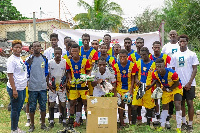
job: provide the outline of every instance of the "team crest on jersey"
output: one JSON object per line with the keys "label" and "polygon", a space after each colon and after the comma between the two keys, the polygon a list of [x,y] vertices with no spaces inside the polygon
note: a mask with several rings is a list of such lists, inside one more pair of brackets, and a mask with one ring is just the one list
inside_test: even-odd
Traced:
{"label": "team crest on jersey", "polygon": [[145,67],[143,67],[143,71],[146,71],[148,69]]}
{"label": "team crest on jersey", "polygon": [[165,82],[164,78],[163,80],[162,78],[162,82]]}
{"label": "team crest on jersey", "polygon": [[153,68],[150,68],[149,71],[152,72],[153,72]]}
{"label": "team crest on jersey", "polygon": [[92,58],[91,54],[88,58],[88,59],[92,59]]}
{"label": "team crest on jersey", "polygon": [[44,68],[45,64],[45,62],[42,62],[41,64],[41,68]]}
{"label": "team crest on jersey", "polygon": [[123,70],[122,73],[125,74],[126,72],[126,70]]}
{"label": "team crest on jersey", "polygon": [[86,58],[86,55],[83,55],[84,58]]}
{"label": "team crest on jersey", "polygon": [[78,69],[78,65],[75,65],[75,69]]}
{"label": "team crest on jersey", "polygon": [[131,73],[131,70],[129,68],[128,73]]}
{"label": "team crest on jersey", "polygon": [[170,82],[172,82],[172,79],[167,80]]}

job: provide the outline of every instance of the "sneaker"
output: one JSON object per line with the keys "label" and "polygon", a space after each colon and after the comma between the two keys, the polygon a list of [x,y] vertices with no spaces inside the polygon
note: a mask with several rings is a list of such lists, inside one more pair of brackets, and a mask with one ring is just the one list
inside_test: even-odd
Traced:
{"label": "sneaker", "polygon": [[59,117],[59,123],[62,123],[63,119],[63,116],[61,114]]}
{"label": "sneaker", "polygon": [[181,131],[187,130],[187,124],[183,123],[182,123],[181,127]]}
{"label": "sneaker", "polygon": [[176,129],[177,133],[181,133],[181,130],[182,129],[178,128]]}
{"label": "sneaker", "polygon": [[160,124],[160,122],[158,121],[154,121],[153,124],[154,127],[158,127]]}
{"label": "sneaker", "polygon": [[187,127],[187,131],[188,133],[192,133],[193,131],[193,126],[192,125],[188,125]]}
{"label": "sneaker", "polygon": [[41,124],[41,129],[46,130],[48,129],[45,124]]}
{"label": "sneaker", "polygon": [[35,128],[35,126],[30,125],[30,127],[28,131],[29,132],[33,132]]}
{"label": "sneaker", "polygon": [[18,133],[27,133],[19,128],[17,129]]}
{"label": "sneaker", "polygon": [[25,126],[27,127],[30,126],[30,119],[27,119],[27,122]]}
{"label": "sneaker", "polygon": [[67,123],[65,122],[63,122],[63,127],[67,127]]}
{"label": "sneaker", "polygon": [[51,122],[48,127],[51,128],[55,127],[54,126],[54,122]]}
{"label": "sneaker", "polygon": [[75,127],[79,127],[81,125],[79,121],[79,123],[75,122],[74,122],[73,126]]}
{"label": "sneaker", "polygon": [[171,125],[169,124],[165,124],[165,128],[167,129],[171,129]]}

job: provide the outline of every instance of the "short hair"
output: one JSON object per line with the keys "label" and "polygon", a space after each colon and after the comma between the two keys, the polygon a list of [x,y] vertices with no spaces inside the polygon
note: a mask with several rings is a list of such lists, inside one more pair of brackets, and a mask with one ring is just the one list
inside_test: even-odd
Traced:
{"label": "short hair", "polygon": [[54,33],[53,33],[50,35],[50,39],[54,37],[58,39],[58,34]]}
{"label": "short hair", "polygon": [[64,38],[64,40],[68,38],[72,39],[70,38],[72,37],[67,36]]}
{"label": "short hair", "polygon": [[139,40],[143,40],[144,43],[144,39],[140,37],[139,36],[136,40],[136,41]]}
{"label": "short hair", "polygon": [[143,47],[139,50],[141,51],[145,51],[148,55],[149,53],[149,49],[147,47]]}
{"label": "short hair", "polygon": [[111,36],[112,35],[106,34],[105,34],[104,37],[107,36],[109,36],[111,40]]}
{"label": "short hair", "polygon": [[68,47],[70,47],[74,44],[78,44],[74,41],[72,40],[68,43]]}
{"label": "short hair", "polygon": [[121,47],[121,45],[117,43],[115,44],[114,44],[113,48],[118,45]]}
{"label": "short hair", "polygon": [[160,58],[156,59],[155,63],[164,63],[164,59],[163,58]]}
{"label": "short hair", "polygon": [[39,41],[35,41],[31,44],[33,45],[35,43],[39,43],[41,47],[41,43]]}
{"label": "short hair", "polygon": [[71,48],[76,48],[80,49],[80,46],[77,44],[72,44]]}
{"label": "short hair", "polygon": [[20,44],[22,47],[22,41],[20,40],[13,40],[12,43],[12,49],[16,44]]}
{"label": "short hair", "polygon": [[128,51],[125,49],[121,49],[119,53],[119,54],[122,53],[120,54],[124,54],[128,55]]}
{"label": "short hair", "polygon": [[185,34],[180,35],[178,38],[178,42],[180,39],[181,38],[186,38],[187,43],[189,41],[189,37]]}
{"label": "short hair", "polygon": [[131,38],[127,37],[124,39],[124,43],[125,41],[126,40],[130,40],[132,42]]}
{"label": "short hair", "polygon": [[161,46],[161,42],[160,41],[157,41],[153,42],[153,46],[155,44],[160,44]]}
{"label": "short hair", "polygon": [[33,46],[33,44],[31,44],[29,45],[29,49],[30,51]]}
{"label": "short hair", "polygon": [[92,40],[92,42],[95,41],[97,41],[99,45],[99,42],[98,40]]}
{"label": "short hair", "polygon": [[62,54],[62,49],[60,47],[56,47],[55,46],[54,51],[56,50],[60,50]]}
{"label": "short hair", "polygon": [[90,40],[90,35],[86,33],[85,32],[82,36],[83,39],[83,35],[85,37],[89,37]]}
{"label": "short hair", "polygon": [[102,56],[100,56],[98,60],[98,63],[101,59],[101,61],[105,61],[106,63],[106,58]]}
{"label": "short hair", "polygon": [[100,46],[101,49],[101,46],[106,46],[106,47],[108,46],[104,43],[103,42]]}

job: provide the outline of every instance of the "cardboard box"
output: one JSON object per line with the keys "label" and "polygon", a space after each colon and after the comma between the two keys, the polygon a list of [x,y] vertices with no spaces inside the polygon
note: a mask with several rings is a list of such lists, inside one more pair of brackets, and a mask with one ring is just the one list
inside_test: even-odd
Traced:
{"label": "cardboard box", "polygon": [[117,133],[117,97],[88,97],[87,100],[87,123],[86,132],[89,133]]}

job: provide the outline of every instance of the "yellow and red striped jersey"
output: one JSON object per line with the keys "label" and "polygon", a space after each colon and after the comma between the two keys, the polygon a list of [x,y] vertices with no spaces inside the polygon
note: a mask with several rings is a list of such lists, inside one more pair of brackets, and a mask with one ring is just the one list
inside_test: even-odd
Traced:
{"label": "yellow and red striped jersey", "polygon": [[134,71],[133,69],[134,63],[130,61],[128,61],[126,66],[124,67],[121,66],[120,62],[119,62],[115,64],[113,69],[114,69],[117,80],[116,79],[117,84],[117,88],[115,89],[119,90],[120,89],[129,90],[131,86],[131,76],[132,76]]}
{"label": "yellow and red striped jersey", "polygon": [[85,52],[84,49],[84,47],[80,47],[80,54],[79,55],[89,60],[91,66],[94,61],[95,63],[95,60],[98,60],[98,52],[93,48],[91,46],[89,50]]}
{"label": "yellow and red striped jersey", "polygon": [[162,77],[156,70],[152,73],[152,77],[154,80],[158,80],[165,88],[169,88],[173,85],[175,81],[179,81],[179,85],[178,88],[181,89],[182,89],[181,81],[180,80],[177,73],[172,69],[170,68],[165,68],[166,70],[166,72],[164,76]]}
{"label": "yellow and red striped jersey", "polygon": [[161,55],[157,58],[153,55],[150,56],[150,59],[154,61],[156,61],[156,59],[160,58],[164,59],[165,67],[167,67],[167,64],[170,64],[171,58],[171,57],[166,54],[161,53]]}
{"label": "yellow and red striped jersey", "polygon": [[[86,74],[86,70],[90,70],[91,68],[90,64],[88,59],[86,59],[81,56],[80,55],[80,60],[78,62],[74,62],[74,60],[72,59],[67,59],[66,62],[66,68],[67,72],[69,70],[71,70],[71,76],[73,80],[73,78],[77,79],[80,79],[80,75],[82,74]],[[86,87],[86,84],[84,83],[80,84],[79,85],[78,83],[77,88]],[[75,85],[71,85],[71,87],[75,87]]]}

